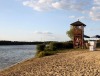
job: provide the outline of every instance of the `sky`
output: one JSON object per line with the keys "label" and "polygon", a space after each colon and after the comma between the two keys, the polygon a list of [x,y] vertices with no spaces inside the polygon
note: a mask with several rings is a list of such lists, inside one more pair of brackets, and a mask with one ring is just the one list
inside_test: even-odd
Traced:
{"label": "sky", "polygon": [[89,36],[100,35],[100,0],[0,0],[0,40],[4,40],[19,41],[67,41],[71,39],[66,35],[66,33],[70,28],[70,24],[77,21],[78,19],[82,22],[87,25],[85,28],[85,34]]}

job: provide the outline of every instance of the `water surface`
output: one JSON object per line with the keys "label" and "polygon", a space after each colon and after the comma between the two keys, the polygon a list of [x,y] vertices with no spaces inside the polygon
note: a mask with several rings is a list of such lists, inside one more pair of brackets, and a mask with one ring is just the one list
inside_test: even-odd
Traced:
{"label": "water surface", "polygon": [[36,46],[34,45],[12,45],[10,46],[0,46],[0,69],[3,69],[15,64],[24,60],[34,57],[34,56],[36,52]]}

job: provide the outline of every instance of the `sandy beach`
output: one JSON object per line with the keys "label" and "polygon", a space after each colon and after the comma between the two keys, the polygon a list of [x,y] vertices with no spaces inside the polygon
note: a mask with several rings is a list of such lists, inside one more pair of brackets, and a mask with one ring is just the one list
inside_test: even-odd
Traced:
{"label": "sandy beach", "polygon": [[100,51],[92,51],[94,52],[86,51],[70,51],[63,53],[59,53],[55,55],[43,57],[44,58],[32,58],[28,60],[15,65],[11,67],[0,72],[0,76],[100,76]]}

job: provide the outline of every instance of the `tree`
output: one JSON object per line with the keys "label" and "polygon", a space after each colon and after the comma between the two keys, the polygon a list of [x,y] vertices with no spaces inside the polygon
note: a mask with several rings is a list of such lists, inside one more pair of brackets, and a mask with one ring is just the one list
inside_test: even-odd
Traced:
{"label": "tree", "polygon": [[70,37],[71,40],[73,40],[74,36],[73,31],[74,30],[72,26],[69,31],[68,30],[66,34]]}

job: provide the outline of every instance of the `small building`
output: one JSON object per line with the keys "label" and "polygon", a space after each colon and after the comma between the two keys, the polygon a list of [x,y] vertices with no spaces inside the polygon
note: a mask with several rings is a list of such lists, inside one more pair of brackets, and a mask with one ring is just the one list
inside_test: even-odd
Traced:
{"label": "small building", "polygon": [[88,43],[90,44],[89,49],[91,51],[92,51],[96,50],[96,46],[97,42],[96,40],[89,40]]}
{"label": "small building", "polygon": [[84,28],[86,25],[78,20],[78,21],[75,22],[69,25],[71,25],[71,28],[73,28],[73,33],[74,37],[73,40],[73,44],[74,48],[83,48],[84,46]]}

